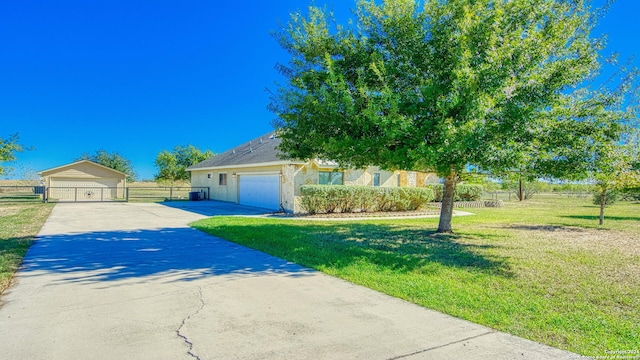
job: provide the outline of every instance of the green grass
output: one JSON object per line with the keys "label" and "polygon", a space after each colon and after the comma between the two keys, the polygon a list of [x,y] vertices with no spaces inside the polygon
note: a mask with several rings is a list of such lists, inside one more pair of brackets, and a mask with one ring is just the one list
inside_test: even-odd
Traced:
{"label": "green grass", "polygon": [[305,220],[225,217],[207,219],[192,223],[194,227],[212,234],[430,308],[516,335],[589,356],[606,355],[607,350],[636,349],[640,335],[640,204],[620,203],[606,209],[605,226],[597,226],[598,207],[589,204],[590,200],[539,196],[524,203],[510,203],[503,209],[472,209],[476,216],[454,217],[454,235],[435,234],[438,219],[404,219],[318,222]]}
{"label": "green grass", "polygon": [[35,237],[50,214],[53,204],[34,203],[21,202],[19,203],[0,203],[0,295],[10,285],[12,277],[20,265],[25,254]]}

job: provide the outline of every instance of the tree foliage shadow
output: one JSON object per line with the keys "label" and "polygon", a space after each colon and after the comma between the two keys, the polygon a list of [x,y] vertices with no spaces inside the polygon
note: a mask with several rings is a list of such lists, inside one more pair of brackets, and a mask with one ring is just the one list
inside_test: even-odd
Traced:
{"label": "tree foliage shadow", "polygon": [[233,274],[237,275],[282,274],[289,276],[304,276],[309,270],[266,254],[249,249],[189,228],[165,228],[150,230],[113,231],[43,236],[38,237],[25,258],[21,271],[21,276],[38,276],[43,273],[56,273],[68,275],[59,280],[65,282],[99,282],[132,279],[146,279],[153,276],[168,279],[168,281],[192,281],[208,277]]}
{"label": "tree foliage shadow", "polygon": [[209,200],[205,201],[178,201],[160,202],[159,205],[182,210],[210,217],[215,216],[255,216],[275,213],[275,211],[267,209],[213,200]]}
{"label": "tree foliage shadow", "polygon": [[[495,254],[498,245],[475,242],[469,236],[460,234],[437,234],[436,231],[382,224],[348,223],[325,225],[299,224],[291,223],[261,224],[216,225],[212,227],[196,225],[199,229],[231,240],[312,268],[318,269],[326,267],[343,268],[363,260],[382,269],[397,272],[419,271],[430,264],[437,263],[445,267],[460,268],[473,272],[483,272],[508,277],[513,276],[506,258]],[[490,235],[476,235],[488,238]],[[263,237],[258,234],[270,234]]]}
{"label": "tree foliage shadow", "polygon": [[0,238],[0,255],[10,252],[14,249],[19,248],[28,248],[32,242],[36,238],[33,236],[23,236],[21,237],[16,237]]}
{"label": "tree foliage shadow", "polygon": [[583,228],[568,224],[566,225],[538,224],[510,224],[505,226],[499,226],[499,228],[519,230],[528,231],[533,231],[556,232],[560,231],[567,232],[582,232],[587,231]]}
{"label": "tree foliage shadow", "polygon": [[[640,216],[610,216],[605,214],[605,220],[622,221],[640,221]],[[561,217],[573,219],[589,220],[598,221],[599,219],[599,215],[567,215]]]}

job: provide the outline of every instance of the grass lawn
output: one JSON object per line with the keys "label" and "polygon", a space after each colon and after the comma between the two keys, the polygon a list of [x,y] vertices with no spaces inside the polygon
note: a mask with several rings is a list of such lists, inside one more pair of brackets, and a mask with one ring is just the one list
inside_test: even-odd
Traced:
{"label": "grass lawn", "polygon": [[17,202],[15,203],[0,203],[0,295],[10,285],[13,275],[20,265],[27,250],[49,215],[54,204],[44,204],[40,202]]}
{"label": "grass lawn", "polygon": [[212,234],[421,305],[522,337],[589,356],[605,356],[609,350],[637,350],[640,335],[640,203],[619,203],[606,209],[605,226],[597,226],[598,208],[590,203],[590,199],[563,198],[542,195],[522,203],[508,203],[504,209],[473,209],[475,216],[455,217],[453,226],[456,233],[452,235],[434,234],[438,219],[407,219],[340,221],[318,221],[264,218],[217,217],[196,222],[191,226]]}

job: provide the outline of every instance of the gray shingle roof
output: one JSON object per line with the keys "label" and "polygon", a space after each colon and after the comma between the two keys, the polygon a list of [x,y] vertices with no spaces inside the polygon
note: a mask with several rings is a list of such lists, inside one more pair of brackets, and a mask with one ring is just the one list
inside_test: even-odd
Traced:
{"label": "gray shingle roof", "polygon": [[266,163],[271,163],[275,162],[284,163],[292,162],[280,158],[277,146],[281,143],[281,139],[276,136],[273,131],[264,135],[203,161],[192,166],[187,169],[188,171],[202,169],[221,167],[231,167],[241,165],[259,164]]}

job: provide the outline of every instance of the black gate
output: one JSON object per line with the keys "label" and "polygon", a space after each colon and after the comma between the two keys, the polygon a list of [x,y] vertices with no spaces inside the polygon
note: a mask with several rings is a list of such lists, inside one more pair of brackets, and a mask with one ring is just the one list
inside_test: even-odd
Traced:
{"label": "black gate", "polygon": [[116,202],[118,201],[123,202],[127,201],[126,194],[126,188],[122,187],[48,187],[45,192],[46,196],[46,201],[53,202]]}
{"label": "black gate", "polygon": [[0,186],[0,202],[32,201],[51,202],[125,202],[132,201],[149,202],[172,201],[184,201],[205,200],[209,199],[210,187],[56,187],[34,186]]}

